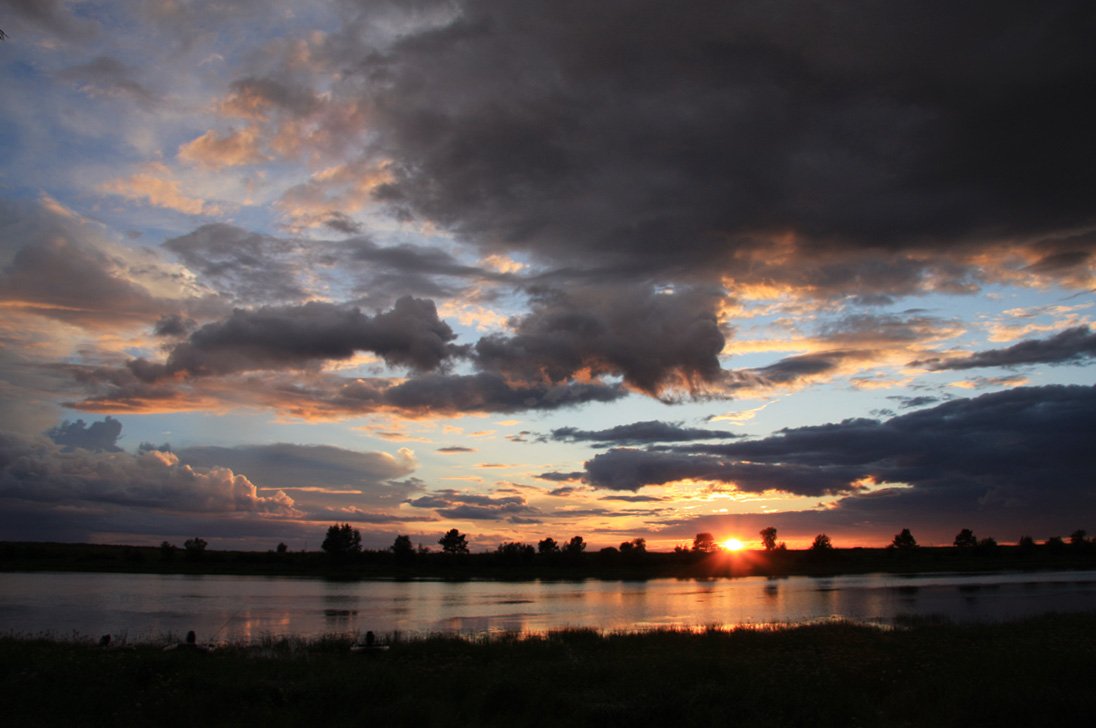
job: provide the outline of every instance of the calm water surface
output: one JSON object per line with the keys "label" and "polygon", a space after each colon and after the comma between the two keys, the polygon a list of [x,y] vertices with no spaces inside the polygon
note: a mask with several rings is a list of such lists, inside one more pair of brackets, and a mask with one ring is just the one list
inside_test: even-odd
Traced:
{"label": "calm water surface", "polygon": [[0,573],[0,633],[98,636],[107,633],[147,642],[194,629],[202,641],[252,641],[269,635],[313,638],[324,634],[361,632],[420,634],[444,632],[478,633],[506,631],[538,632],[567,627],[587,627],[605,631],[808,622],[838,618],[886,624],[908,615],[943,615],[955,620],[998,620],[1058,611],[1096,611],[1096,572],[889,575],[879,574],[832,577],[747,578],[730,580],[451,582],[425,580],[345,582],[283,577],[175,576],[136,574],[51,573]]}

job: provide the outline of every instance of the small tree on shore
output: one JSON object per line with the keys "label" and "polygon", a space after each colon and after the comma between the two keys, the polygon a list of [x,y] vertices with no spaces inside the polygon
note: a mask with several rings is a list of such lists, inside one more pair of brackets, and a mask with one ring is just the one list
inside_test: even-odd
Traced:
{"label": "small tree on shore", "polygon": [[455,528],[450,530],[439,539],[438,543],[442,546],[443,553],[451,555],[461,555],[469,553],[466,535],[462,534]]}
{"label": "small tree on shore", "polygon": [[546,538],[538,542],[538,553],[544,555],[559,553],[560,548],[557,542],[552,537],[546,537]]}
{"label": "small tree on shore", "polygon": [[586,544],[581,536],[574,536],[567,544],[562,547],[562,553],[572,556],[577,556],[583,553],[586,548]]}
{"label": "small tree on shore", "polygon": [[412,543],[409,535],[397,535],[390,549],[398,562],[407,562],[414,558],[415,554],[415,549]]}
{"label": "small tree on shore", "polygon": [[207,542],[203,539],[197,537],[184,541],[185,555],[187,560],[194,561],[198,561],[204,558]]}
{"label": "small tree on shore", "polygon": [[824,533],[823,533],[816,536],[810,548],[815,551],[825,551],[832,550],[833,546],[830,537]]}
{"label": "small tree on shore", "polygon": [[711,533],[705,532],[696,534],[692,547],[692,552],[705,553],[710,553],[714,551],[716,547],[714,537]]}
{"label": "small tree on shore", "polygon": [[359,530],[354,528],[348,523],[336,524],[329,527],[322,545],[323,551],[330,557],[337,559],[344,558],[361,552],[361,538]]}
{"label": "small tree on shore", "polygon": [[971,529],[965,528],[956,535],[954,542],[954,546],[960,548],[968,548],[978,546],[978,541]]}
{"label": "small tree on shore", "polygon": [[894,537],[891,547],[901,550],[910,550],[918,547],[918,545],[909,528],[904,528],[901,532]]}
{"label": "small tree on shore", "polygon": [[761,530],[760,533],[762,543],[766,551],[770,552],[776,550],[777,546],[777,529],[771,526]]}

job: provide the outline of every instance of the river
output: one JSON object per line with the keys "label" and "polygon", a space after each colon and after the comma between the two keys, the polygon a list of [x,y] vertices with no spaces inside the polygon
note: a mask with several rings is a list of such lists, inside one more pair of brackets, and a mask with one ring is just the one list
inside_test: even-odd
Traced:
{"label": "river", "polygon": [[416,635],[442,633],[544,632],[558,628],[578,627],[609,631],[805,623],[839,618],[885,625],[908,616],[940,615],[955,620],[1002,620],[1051,612],[1096,611],[1096,571],[968,574],[870,575],[702,580],[597,581],[451,581],[419,580],[329,581],[309,578],[77,573],[0,573],[0,634],[97,637],[106,633],[135,642],[175,638],[193,629],[202,642],[255,641],[268,636],[291,636],[309,639],[328,634],[365,633]]}

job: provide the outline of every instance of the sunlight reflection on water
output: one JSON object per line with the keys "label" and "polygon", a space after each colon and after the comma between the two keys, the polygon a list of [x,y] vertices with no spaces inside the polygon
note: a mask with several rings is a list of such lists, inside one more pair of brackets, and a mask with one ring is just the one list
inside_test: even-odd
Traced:
{"label": "sunlight reflection on water", "polygon": [[334,633],[422,634],[444,632],[543,632],[572,626],[606,631],[800,623],[840,618],[888,625],[903,617],[939,615],[955,620],[999,620],[1056,611],[1096,611],[1096,572],[1041,572],[1028,573],[888,575],[880,574],[827,577],[748,578],[728,580],[457,582],[423,580],[346,582],[284,577],[171,576],[135,574],[42,573],[0,573],[0,632],[27,635],[47,633],[59,636],[111,634],[134,641],[154,640],[194,629],[203,641],[253,641],[268,636],[314,637]]}

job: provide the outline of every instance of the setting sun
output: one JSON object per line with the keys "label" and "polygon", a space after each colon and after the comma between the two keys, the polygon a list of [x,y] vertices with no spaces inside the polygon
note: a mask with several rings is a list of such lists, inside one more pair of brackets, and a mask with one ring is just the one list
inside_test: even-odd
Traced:
{"label": "setting sun", "polygon": [[731,538],[726,540],[722,544],[723,548],[729,551],[737,551],[742,549],[744,545],[741,541],[735,538]]}

